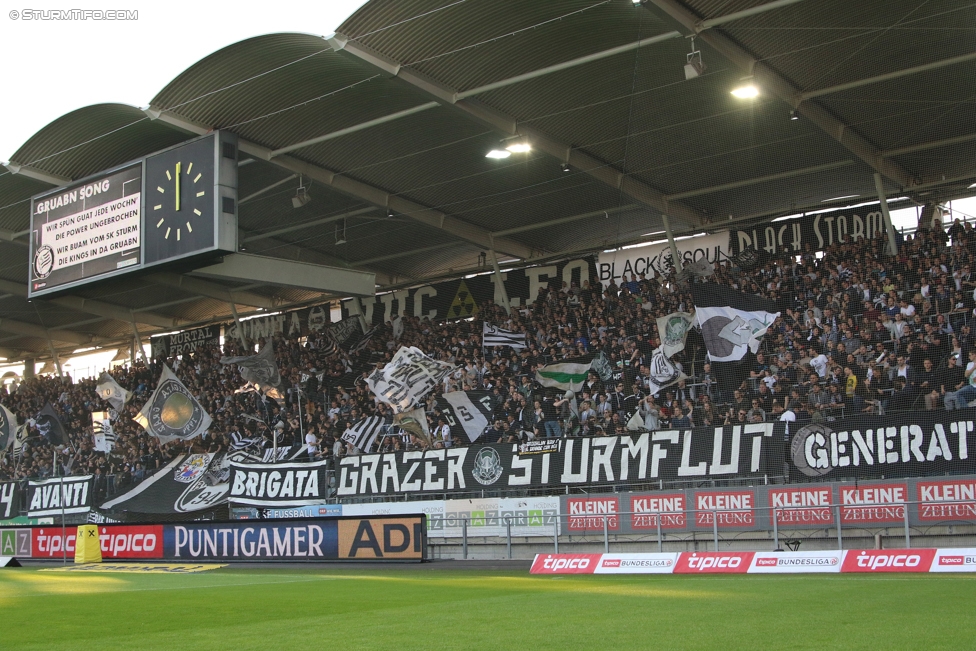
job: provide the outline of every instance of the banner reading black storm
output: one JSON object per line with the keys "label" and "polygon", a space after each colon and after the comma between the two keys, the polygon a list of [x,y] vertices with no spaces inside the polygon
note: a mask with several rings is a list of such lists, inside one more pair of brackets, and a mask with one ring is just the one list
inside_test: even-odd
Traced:
{"label": "banner reading black storm", "polygon": [[783,474],[784,430],[782,423],[759,423],[740,426],[656,431],[628,436],[561,439],[555,452],[519,455],[517,445],[494,445],[346,457],[337,463],[337,497],[399,493],[444,493],[487,489],[502,490],[512,488],[631,483],[646,481],[744,478]]}
{"label": "banner reading black storm", "polygon": [[812,251],[820,251],[829,246],[885,237],[885,223],[879,207],[875,205],[857,209],[856,211],[846,210],[808,215],[749,228],[730,231],[730,248],[733,255],[738,255],[742,250],[752,247],[757,251],[772,255],[787,253],[802,253],[809,244]]}
{"label": "banner reading black storm", "polygon": [[788,453],[791,482],[822,481],[837,478],[887,478],[972,473],[975,467],[971,456],[976,452],[976,408],[944,412],[917,412],[896,417],[866,416],[806,425],[794,431]]}
{"label": "banner reading black storm", "polygon": [[[373,301],[363,300],[363,314],[368,324],[379,324],[391,320],[394,316],[404,315],[435,320],[465,318],[476,316],[480,305],[489,300],[502,305],[502,295],[493,273],[485,273],[477,276],[442,282],[411,289],[399,290],[376,296]],[[596,260],[591,256],[556,264],[509,271],[501,274],[503,282],[512,306],[521,306],[534,302],[538,296],[539,289],[552,286],[558,288],[565,282],[569,288],[574,282],[581,288],[584,282],[596,277]],[[342,303],[343,317],[358,314],[355,299]]]}

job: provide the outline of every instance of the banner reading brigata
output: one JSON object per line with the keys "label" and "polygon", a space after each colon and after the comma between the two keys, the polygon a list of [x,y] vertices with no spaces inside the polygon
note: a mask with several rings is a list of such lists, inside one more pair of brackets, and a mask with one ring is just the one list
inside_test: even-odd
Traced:
{"label": "banner reading brigata", "polygon": [[31,204],[30,278],[29,296],[40,295],[100,275],[136,267],[140,264],[142,168],[141,163],[96,178],[34,197]]}
{"label": "banner reading brigata", "polygon": [[658,431],[628,436],[560,439],[558,450],[548,454],[518,455],[518,445],[495,445],[344,457],[337,464],[337,495],[342,496],[437,492],[442,493],[488,488],[551,487],[593,484],[613,484],[651,480],[706,479],[759,477],[782,473],[783,427],[781,423],[760,423],[741,426]]}
{"label": "banner reading brigata", "polygon": [[836,478],[888,478],[971,473],[974,467],[968,450],[976,450],[976,409],[967,409],[947,412],[915,412],[894,417],[868,416],[848,418],[834,422],[810,424],[798,429],[792,436],[789,455],[790,477],[792,482],[829,480]]}

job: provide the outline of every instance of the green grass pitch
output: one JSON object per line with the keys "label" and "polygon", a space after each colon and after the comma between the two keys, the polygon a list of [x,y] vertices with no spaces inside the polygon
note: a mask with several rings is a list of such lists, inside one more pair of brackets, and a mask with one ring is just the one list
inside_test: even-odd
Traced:
{"label": "green grass pitch", "polygon": [[791,651],[833,649],[976,649],[976,575],[623,576],[539,577],[525,573],[391,568],[363,569],[320,567],[251,569],[229,567],[197,574],[62,573],[26,568],[0,570],[0,649],[49,649],[284,650],[293,649],[635,649],[785,649]]}

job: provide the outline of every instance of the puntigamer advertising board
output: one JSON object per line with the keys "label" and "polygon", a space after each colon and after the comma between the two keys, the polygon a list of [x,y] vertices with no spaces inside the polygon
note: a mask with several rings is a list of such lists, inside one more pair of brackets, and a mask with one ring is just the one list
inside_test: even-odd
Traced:
{"label": "puntigamer advertising board", "polygon": [[40,296],[147,267],[212,252],[236,250],[237,144],[234,133],[215,132],[35,196],[31,200],[29,285],[28,297]]}

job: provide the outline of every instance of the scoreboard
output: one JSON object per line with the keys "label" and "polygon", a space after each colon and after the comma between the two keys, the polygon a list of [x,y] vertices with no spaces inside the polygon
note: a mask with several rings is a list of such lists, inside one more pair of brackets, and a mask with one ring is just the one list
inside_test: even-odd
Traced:
{"label": "scoreboard", "polygon": [[31,231],[28,297],[34,298],[122,274],[178,260],[237,250],[237,140],[234,134],[218,131],[33,197],[31,204]]}

